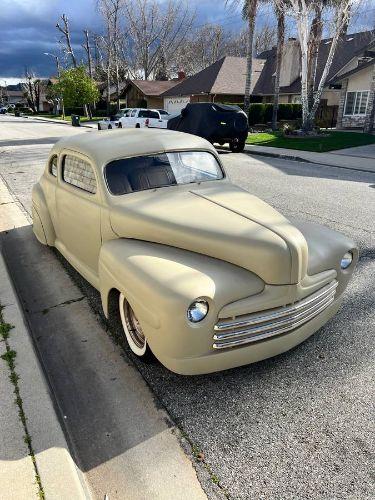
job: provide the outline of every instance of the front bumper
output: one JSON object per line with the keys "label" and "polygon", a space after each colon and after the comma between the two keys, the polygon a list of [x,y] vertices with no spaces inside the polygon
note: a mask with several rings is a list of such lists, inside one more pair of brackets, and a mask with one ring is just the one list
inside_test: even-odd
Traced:
{"label": "front bumper", "polygon": [[335,300],[321,313],[308,322],[288,333],[282,334],[244,346],[237,347],[225,350],[214,350],[208,354],[192,358],[181,358],[177,359],[162,356],[160,360],[168,369],[179,374],[186,375],[194,375],[210,373],[224,370],[257,362],[277,355],[287,351],[300,344],[313,334],[335,315],[340,307],[342,300],[342,295]]}

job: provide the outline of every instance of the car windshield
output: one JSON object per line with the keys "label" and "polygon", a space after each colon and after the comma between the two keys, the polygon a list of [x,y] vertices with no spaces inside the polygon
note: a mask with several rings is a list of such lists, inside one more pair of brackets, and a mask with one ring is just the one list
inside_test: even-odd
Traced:
{"label": "car windshield", "polygon": [[223,179],[223,173],[219,164],[214,155],[208,152],[198,151],[188,151],[184,152],[173,152],[128,158],[113,161],[108,164],[105,169],[105,176],[110,193],[114,195],[120,195],[149,189],[153,189],[167,186],[202,182]]}

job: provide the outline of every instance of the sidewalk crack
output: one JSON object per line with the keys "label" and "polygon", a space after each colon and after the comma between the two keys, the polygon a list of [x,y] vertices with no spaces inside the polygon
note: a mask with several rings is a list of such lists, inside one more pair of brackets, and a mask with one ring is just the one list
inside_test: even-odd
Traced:
{"label": "sidewalk crack", "polygon": [[69,305],[73,303],[79,302],[85,299],[86,298],[85,296],[81,296],[81,297],[74,299],[69,299],[60,303],[54,305],[43,309],[38,311],[33,312],[34,314],[37,313],[47,314],[50,310],[58,307],[63,306]]}

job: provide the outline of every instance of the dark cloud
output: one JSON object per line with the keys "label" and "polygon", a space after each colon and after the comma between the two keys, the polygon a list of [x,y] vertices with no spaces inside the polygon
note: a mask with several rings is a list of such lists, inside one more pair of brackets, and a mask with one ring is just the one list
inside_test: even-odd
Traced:
{"label": "dark cloud", "polygon": [[[57,20],[62,13],[66,13],[69,17],[73,42],[76,55],[79,59],[83,57],[81,45],[82,41],[82,29],[87,28],[93,31],[101,31],[100,20],[96,10],[96,0],[0,0],[0,77],[23,77],[26,66],[38,75],[44,77],[55,74],[56,70],[53,58],[46,56],[43,52],[60,53],[59,43],[59,34],[55,27]],[[212,5],[212,0],[190,0],[189,5],[197,10],[196,25],[209,21],[215,21],[225,24],[230,28],[242,23],[240,15],[234,11],[226,9],[224,0],[219,2],[213,12]]]}

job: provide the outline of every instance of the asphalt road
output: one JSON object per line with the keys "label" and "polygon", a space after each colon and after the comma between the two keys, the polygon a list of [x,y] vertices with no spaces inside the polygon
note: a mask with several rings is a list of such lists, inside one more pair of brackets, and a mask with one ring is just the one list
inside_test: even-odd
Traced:
{"label": "asphalt road", "polygon": [[[374,256],[375,174],[246,155],[222,154],[222,159],[232,180],[268,202],[287,216],[312,220],[341,231],[356,240],[360,246],[361,258],[357,271],[346,293],[342,308],[335,318],[305,343],[291,351],[270,360],[209,376],[185,377],[174,375],[158,364],[143,365],[133,360],[163,405],[196,447],[202,451],[207,465],[231,498],[239,499],[334,498],[369,499],[375,497],[374,444],[374,399],[375,269]],[[30,188],[41,173],[50,142],[67,133],[91,133],[62,125],[46,124],[0,117],[0,174],[26,209],[30,209]],[[89,299],[93,312],[100,312],[99,295],[66,265],[67,270]]]}

